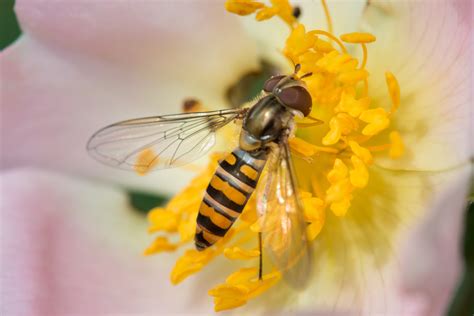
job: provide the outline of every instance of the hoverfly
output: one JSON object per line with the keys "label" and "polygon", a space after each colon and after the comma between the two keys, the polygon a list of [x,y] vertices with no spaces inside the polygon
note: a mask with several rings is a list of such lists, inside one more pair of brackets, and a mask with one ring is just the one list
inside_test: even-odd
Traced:
{"label": "hoverfly", "polygon": [[[257,209],[260,217],[261,229],[259,235],[260,257],[260,279],[262,275],[262,243],[273,262],[294,286],[299,287],[305,284],[308,277],[311,256],[306,237],[306,225],[301,204],[299,200],[288,140],[295,128],[295,117],[309,116],[312,105],[312,99],[301,79],[312,74],[296,77],[301,66],[297,65],[293,74],[272,76],[264,83],[262,97],[251,107],[243,108],[159,116],[127,120],[110,125],[99,130],[90,139],[87,145],[88,152],[99,161],[118,168],[134,170],[138,168],[160,169],[184,165],[204,155],[215,144],[215,132],[232,121],[241,121],[242,125],[238,147],[220,161],[216,171],[207,188],[198,213],[195,237],[195,247],[201,251],[211,246],[224,236],[245,207],[253,191],[257,188]],[[144,165],[139,165],[138,155],[147,149],[156,154]],[[259,179],[266,165],[265,178]]]}

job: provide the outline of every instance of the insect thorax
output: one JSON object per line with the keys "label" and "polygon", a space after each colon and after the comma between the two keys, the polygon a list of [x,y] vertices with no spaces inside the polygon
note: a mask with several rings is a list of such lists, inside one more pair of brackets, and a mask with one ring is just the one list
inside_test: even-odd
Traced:
{"label": "insect thorax", "polygon": [[285,107],[272,95],[267,95],[256,103],[248,112],[244,119],[243,126],[240,136],[239,144],[242,149],[248,151],[258,150],[264,148],[267,144],[277,140],[281,136],[282,132],[288,128],[292,118],[292,113]]}

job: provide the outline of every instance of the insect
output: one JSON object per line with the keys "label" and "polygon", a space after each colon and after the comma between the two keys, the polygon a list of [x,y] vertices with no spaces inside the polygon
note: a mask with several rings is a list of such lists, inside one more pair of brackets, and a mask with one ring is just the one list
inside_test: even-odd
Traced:
{"label": "insect", "polygon": [[[262,278],[262,244],[274,263],[293,285],[300,287],[305,284],[308,277],[311,256],[306,237],[306,225],[298,194],[288,141],[295,127],[295,116],[310,117],[312,99],[302,79],[310,73],[298,78],[296,74],[301,67],[297,64],[294,74],[273,76],[266,81],[263,87],[262,96],[251,108],[230,109],[214,111],[149,117],[122,121],[100,129],[90,139],[87,145],[88,152],[98,160],[108,165],[124,169],[138,170],[159,169],[181,166],[202,156],[212,147],[215,141],[215,132],[232,121],[238,121],[242,123],[238,146],[221,161],[206,190],[196,221],[195,246],[201,251],[211,246],[224,236],[239,216],[253,192],[257,188],[257,208],[260,216],[261,230],[259,234],[260,260],[259,278]],[[139,155],[147,151],[153,156],[144,163],[140,162]],[[265,179],[260,178],[265,167]],[[312,118],[315,122],[312,126],[321,122],[317,119]]]}

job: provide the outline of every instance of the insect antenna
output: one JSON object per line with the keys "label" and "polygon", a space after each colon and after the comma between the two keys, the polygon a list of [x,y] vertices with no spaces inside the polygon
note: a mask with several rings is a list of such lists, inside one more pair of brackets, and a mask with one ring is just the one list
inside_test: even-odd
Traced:
{"label": "insect antenna", "polygon": [[299,71],[301,68],[301,63],[300,65],[299,63],[295,65],[294,71],[294,75],[296,75]]}
{"label": "insect antenna", "polygon": [[312,76],[313,73],[311,72],[309,72],[305,74],[299,78],[300,80],[304,78]]}

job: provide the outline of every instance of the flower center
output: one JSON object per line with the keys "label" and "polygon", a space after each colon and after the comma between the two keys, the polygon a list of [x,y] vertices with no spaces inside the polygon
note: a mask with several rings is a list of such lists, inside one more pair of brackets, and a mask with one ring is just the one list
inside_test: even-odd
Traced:
{"label": "flower center", "polygon": [[[369,73],[366,68],[368,57],[367,45],[375,41],[375,36],[365,33],[353,33],[336,36],[332,33],[332,22],[324,0],[323,5],[327,19],[328,30],[306,30],[304,25],[298,23],[294,8],[285,0],[271,0],[271,6],[252,0],[226,0],[226,10],[241,15],[256,14],[256,20],[261,21],[277,16],[291,28],[283,52],[291,65],[302,65],[297,76],[312,72],[311,76],[303,78],[313,102],[312,111],[308,117],[296,120],[295,136],[289,140],[300,188],[300,199],[303,205],[309,241],[315,240],[323,229],[329,212],[339,218],[350,212],[351,203],[357,191],[366,187],[370,180],[370,169],[376,155],[385,150],[391,158],[399,158],[403,153],[403,144],[399,132],[389,131],[391,119],[400,104],[400,91],[397,80],[391,72],[386,73],[387,88],[392,104],[385,110],[386,104],[377,104],[369,96]],[[192,241],[195,232],[197,212],[202,201],[202,195],[215,171],[222,154],[213,154],[209,166],[163,208],[157,208],[149,213],[150,232],[165,232],[176,237],[159,236],[144,253],[151,254],[173,250]],[[235,225],[213,246],[203,251],[187,250],[177,262],[171,274],[171,280],[175,285],[198,271],[220,254],[231,260],[257,260],[261,254],[255,242],[259,231],[259,220],[256,210],[255,196],[252,196]],[[224,283],[213,288],[209,293],[214,299],[216,311],[238,307],[267,290],[281,279],[281,271],[267,269],[261,280],[257,278],[258,268],[242,268],[228,277]],[[239,93],[242,87],[237,86],[230,89],[230,99],[237,104],[249,100],[249,95]],[[349,54],[346,45],[360,45],[362,57],[357,58]],[[260,77],[255,73],[244,79],[254,82]],[[145,151],[140,159],[147,161],[149,155]],[[315,119],[323,121],[319,126],[314,124]],[[248,89],[248,82],[241,81]]]}

